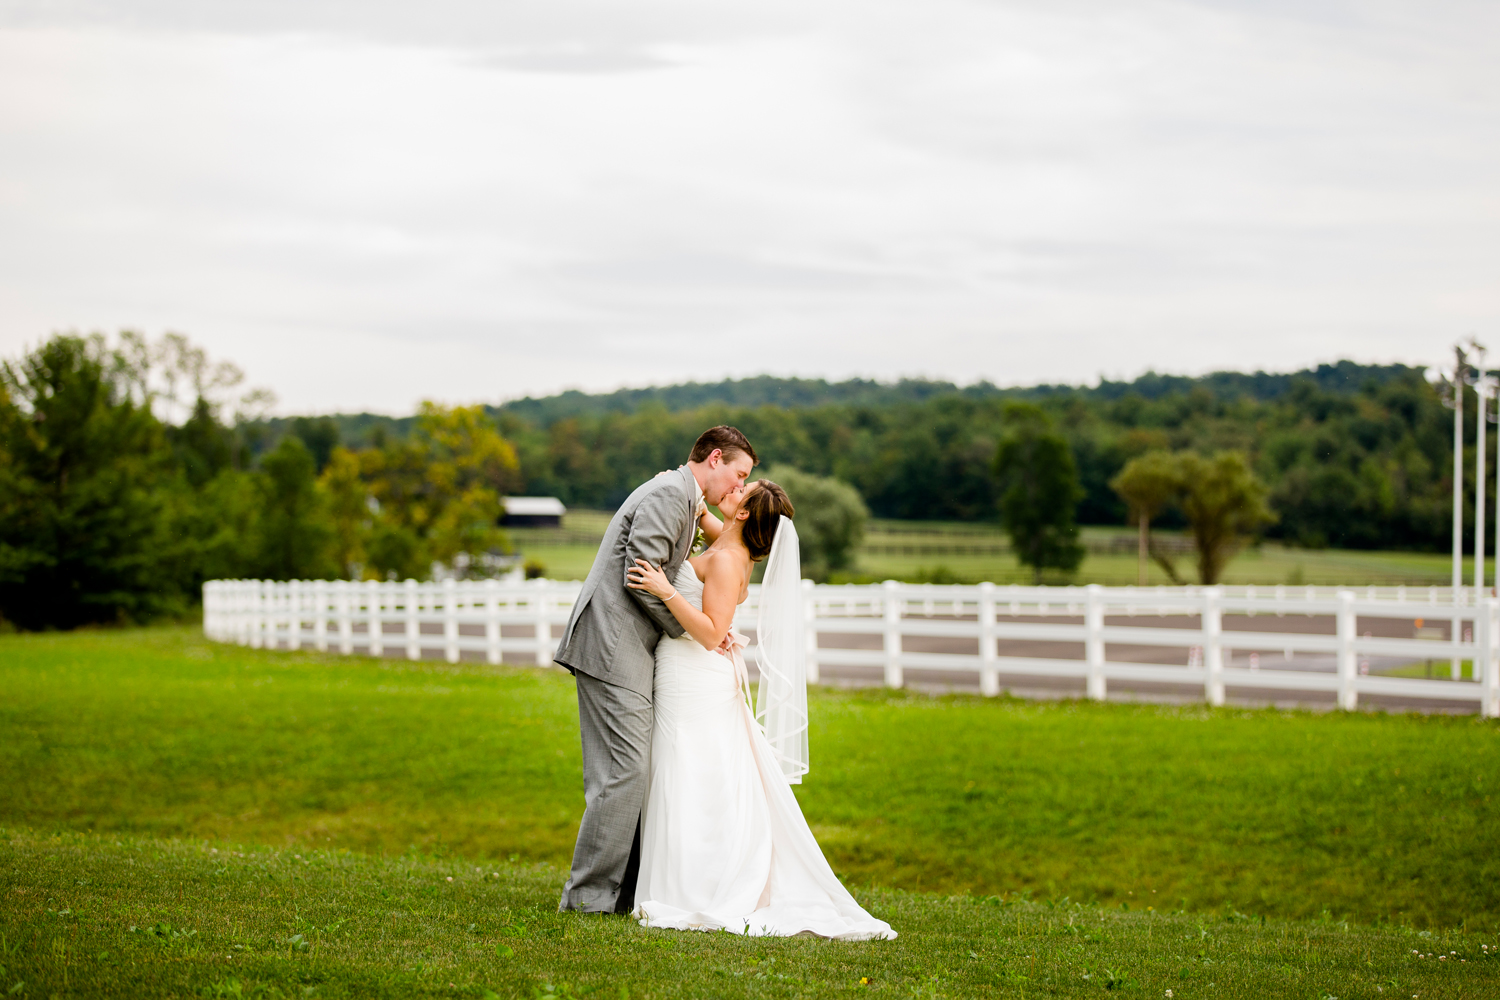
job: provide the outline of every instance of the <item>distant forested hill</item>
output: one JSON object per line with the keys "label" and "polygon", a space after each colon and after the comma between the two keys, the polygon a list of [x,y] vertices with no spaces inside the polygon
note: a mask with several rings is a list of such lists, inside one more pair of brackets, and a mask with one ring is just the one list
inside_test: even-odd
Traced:
{"label": "distant forested hill", "polygon": [[715,405],[752,408],[764,406],[803,409],[832,405],[876,407],[923,402],[946,395],[974,400],[1000,398],[1036,399],[1059,396],[1078,396],[1085,399],[1116,400],[1132,394],[1151,400],[1200,388],[1218,399],[1248,398],[1265,401],[1285,395],[1297,380],[1309,381],[1327,393],[1352,393],[1367,385],[1378,386],[1421,370],[1402,365],[1376,366],[1344,361],[1290,374],[1218,372],[1199,377],[1164,375],[1149,372],[1130,382],[1103,381],[1096,387],[1049,385],[1002,389],[984,381],[961,387],[951,382],[911,379],[890,383],[859,379],[833,383],[820,379],[779,378],[767,375],[715,383],[694,383],[589,394],[574,390],[547,397],[515,399],[496,408],[499,412],[546,427],[563,418],[635,413],[648,406],[677,412]]}
{"label": "distant forested hill", "polygon": [[[1278,520],[1268,534],[1301,544],[1438,549],[1448,544],[1452,419],[1422,368],[1401,365],[1373,366],[1344,361],[1290,374],[1221,372],[1199,377],[1147,374],[1135,380],[1080,387],[1046,385],[1018,388],[912,380],[891,383],[758,377],[712,384],[689,384],[591,395],[577,392],[516,400],[489,410],[518,451],[526,492],[558,496],[571,505],[612,508],[644,477],[680,463],[698,432],[714,423],[731,422],[747,432],[767,465],[785,463],[854,484],[877,515],[907,519],[992,520],[997,516],[991,465],[1008,400],[1030,399],[1048,411],[1072,443],[1085,494],[1077,512],[1081,524],[1123,524],[1126,511],[1107,483],[1129,459],[1150,449],[1243,450],[1269,486]],[[405,436],[411,420],[364,415],[268,421],[262,438],[269,443],[288,430],[303,437],[315,453],[324,454],[336,443],[370,447]],[[1465,408],[1473,441],[1473,400]]]}

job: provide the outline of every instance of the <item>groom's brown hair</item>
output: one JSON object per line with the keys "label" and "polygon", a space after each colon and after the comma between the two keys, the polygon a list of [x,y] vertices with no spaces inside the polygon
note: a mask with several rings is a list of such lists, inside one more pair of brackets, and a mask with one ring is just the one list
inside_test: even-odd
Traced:
{"label": "groom's brown hair", "polygon": [[748,455],[754,465],[759,463],[758,456],[743,433],[733,426],[719,425],[706,430],[697,440],[690,453],[689,461],[704,462],[715,449],[720,450],[725,459],[731,459],[736,452]]}

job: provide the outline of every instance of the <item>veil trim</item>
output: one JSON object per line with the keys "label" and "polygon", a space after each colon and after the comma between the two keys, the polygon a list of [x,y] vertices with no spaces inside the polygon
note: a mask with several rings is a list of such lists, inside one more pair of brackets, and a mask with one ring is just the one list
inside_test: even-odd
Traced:
{"label": "veil trim", "polygon": [[798,535],[790,518],[781,516],[761,584],[756,640],[759,681],[755,714],[788,782],[796,785],[810,769],[806,691],[807,638]]}

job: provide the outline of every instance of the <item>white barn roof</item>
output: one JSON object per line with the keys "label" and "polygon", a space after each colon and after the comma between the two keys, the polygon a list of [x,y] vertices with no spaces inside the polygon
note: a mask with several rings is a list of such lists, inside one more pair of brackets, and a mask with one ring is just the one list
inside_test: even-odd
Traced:
{"label": "white barn roof", "polygon": [[503,502],[507,514],[513,516],[564,516],[567,509],[560,500],[554,497],[506,497]]}

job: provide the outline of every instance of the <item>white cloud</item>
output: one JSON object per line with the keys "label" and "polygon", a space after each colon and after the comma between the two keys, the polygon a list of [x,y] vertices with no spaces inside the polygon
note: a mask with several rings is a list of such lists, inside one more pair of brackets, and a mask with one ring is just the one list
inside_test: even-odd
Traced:
{"label": "white cloud", "polygon": [[1500,71],[1489,49],[1500,19],[1492,5],[1033,2],[758,6],[753,15],[704,5],[479,4],[454,1],[440,6],[124,4],[13,6],[0,22],[0,352],[11,354],[56,328],[182,330],[277,390],[288,410],[407,409],[420,397],[463,400],[756,373],[1076,382],[1147,369],[1290,368],[1337,357],[1433,362],[1456,335],[1493,330],[1500,311],[1493,270],[1500,246],[1500,198],[1491,179],[1500,155]]}

